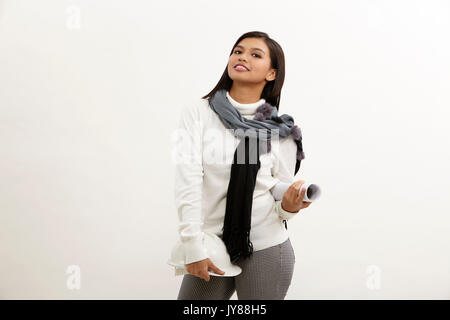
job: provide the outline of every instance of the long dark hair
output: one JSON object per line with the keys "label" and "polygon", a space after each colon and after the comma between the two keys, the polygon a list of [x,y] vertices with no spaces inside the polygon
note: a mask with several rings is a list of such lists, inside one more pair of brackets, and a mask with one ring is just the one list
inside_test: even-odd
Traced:
{"label": "long dark hair", "polygon": [[[274,40],[269,37],[267,33],[256,31],[252,31],[244,34],[239,37],[231,49],[230,57],[236,45],[242,40],[246,38],[261,38],[264,40],[270,51],[271,67],[277,70],[276,79],[272,81],[267,82],[260,96],[273,106],[275,106],[279,111],[279,107],[281,91],[284,82],[285,74],[285,60],[283,51],[280,45]],[[220,79],[214,89],[206,95],[202,97],[203,99],[207,98],[208,99],[212,97],[218,91],[222,89],[229,91],[231,88],[233,80],[228,76],[227,65]]]}

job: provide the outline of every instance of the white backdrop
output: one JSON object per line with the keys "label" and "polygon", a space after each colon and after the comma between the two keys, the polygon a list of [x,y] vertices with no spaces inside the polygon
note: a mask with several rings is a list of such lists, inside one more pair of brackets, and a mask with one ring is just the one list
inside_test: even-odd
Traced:
{"label": "white backdrop", "polygon": [[448,120],[450,115],[450,2],[445,0],[261,1],[142,1],[108,0],[34,1],[0,0],[0,299],[176,299],[181,281],[166,262],[177,237],[178,219],[174,205],[171,137],[181,109],[188,99],[199,98],[212,90],[225,68],[231,47],[241,34],[255,30],[266,32],[282,45],[286,58],[286,78],[279,112],[292,114],[301,128],[306,157],[296,178],[311,181],[322,186],[322,198],[289,222],[290,237],[297,257],[294,276],[286,299],[450,299],[450,181],[448,165],[450,161]]}

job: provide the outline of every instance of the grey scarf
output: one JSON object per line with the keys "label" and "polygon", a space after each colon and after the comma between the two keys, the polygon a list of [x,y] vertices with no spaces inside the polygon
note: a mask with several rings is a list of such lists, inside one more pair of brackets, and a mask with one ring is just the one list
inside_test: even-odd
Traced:
{"label": "grey scarf", "polygon": [[[253,246],[249,239],[251,220],[251,212],[256,176],[260,166],[259,154],[271,151],[270,140],[276,135],[281,138],[292,135],[297,145],[295,175],[299,170],[301,161],[304,157],[301,132],[299,127],[295,125],[293,117],[287,114],[279,116],[277,108],[266,102],[257,108],[254,119],[247,119],[232,105],[226,96],[226,89],[220,89],[209,100],[209,104],[212,109],[219,117],[226,128],[233,129],[233,132],[240,140],[235,152],[231,170],[230,179],[228,187],[226,208],[222,238],[233,262],[241,257],[246,258],[252,254]],[[276,130],[275,134],[271,130]]]}

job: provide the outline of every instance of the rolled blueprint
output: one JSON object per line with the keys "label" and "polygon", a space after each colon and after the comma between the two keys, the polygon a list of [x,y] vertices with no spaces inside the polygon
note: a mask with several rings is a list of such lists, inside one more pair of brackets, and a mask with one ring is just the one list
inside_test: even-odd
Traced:
{"label": "rolled blueprint", "polygon": [[[315,184],[308,183],[304,182],[306,183],[303,183],[300,189],[299,190],[299,196],[302,190],[302,189],[306,189],[305,195],[303,199],[303,201],[307,202],[311,202],[316,200],[320,197],[321,193],[321,190],[319,186]],[[292,184],[286,183],[281,182],[277,184],[271,189],[271,191],[276,201],[277,200],[282,200],[283,196],[285,192],[290,186]]]}

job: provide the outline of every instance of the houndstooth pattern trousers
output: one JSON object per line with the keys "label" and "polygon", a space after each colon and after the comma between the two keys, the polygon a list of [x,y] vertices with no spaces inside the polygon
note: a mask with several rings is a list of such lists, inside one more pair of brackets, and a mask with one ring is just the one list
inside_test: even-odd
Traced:
{"label": "houndstooth pattern trousers", "polygon": [[262,250],[256,251],[247,259],[239,259],[235,264],[242,268],[242,272],[234,277],[225,277],[211,276],[209,281],[190,274],[184,274],[177,300],[229,300],[236,290],[238,300],[283,300],[291,283],[295,262],[295,255],[289,237],[285,242]]}

